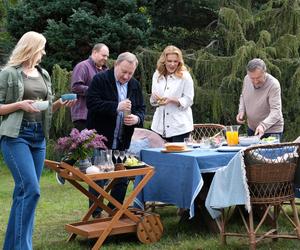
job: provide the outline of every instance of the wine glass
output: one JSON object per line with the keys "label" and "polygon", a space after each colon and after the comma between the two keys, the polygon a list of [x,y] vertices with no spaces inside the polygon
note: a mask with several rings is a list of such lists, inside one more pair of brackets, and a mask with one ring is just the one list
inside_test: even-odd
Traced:
{"label": "wine glass", "polygon": [[125,154],[126,160],[130,158],[130,152],[127,150],[125,150]]}
{"label": "wine glass", "polygon": [[120,151],[118,150],[114,150],[113,153],[114,157],[116,161],[117,164],[118,160],[118,159],[120,155]]}
{"label": "wine glass", "polygon": [[125,151],[121,151],[119,152],[120,154],[119,156],[121,160],[121,163],[123,163],[126,155],[125,156]]}

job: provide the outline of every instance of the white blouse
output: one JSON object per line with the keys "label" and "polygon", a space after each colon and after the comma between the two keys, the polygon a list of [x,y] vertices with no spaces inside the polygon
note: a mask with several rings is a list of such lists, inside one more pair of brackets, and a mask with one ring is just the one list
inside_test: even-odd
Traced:
{"label": "white blouse", "polygon": [[182,78],[178,77],[174,74],[159,77],[158,71],[156,71],[153,76],[152,81],[152,93],[155,93],[161,97],[174,97],[178,99],[180,106],[178,106],[174,103],[170,103],[166,105],[158,106],[154,99],[150,98],[150,102],[152,106],[157,106],[156,110],[154,114],[151,129],[162,136],[167,138],[187,133],[193,130],[193,119],[191,107],[193,103],[194,93],[193,79],[188,71],[184,71]]}

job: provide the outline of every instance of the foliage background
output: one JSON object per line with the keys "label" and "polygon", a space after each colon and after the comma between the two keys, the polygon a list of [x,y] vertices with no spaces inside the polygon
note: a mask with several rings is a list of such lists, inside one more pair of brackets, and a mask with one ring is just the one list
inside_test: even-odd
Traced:
{"label": "foliage background", "polygon": [[[112,60],[118,53],[128,50],[137,54],[140,63],[135,75],[141,82],[147,104],[147,124],[150,124],[153,111],[148,102],[151,88],[151,81],[158,56],[166,45],[173,44],[184,50],[184,58],[193,76],[195,85],[195,98],[193,107],[194,123],[212,122],[226,124],[235,124],[239,96],[247,62],[254,57],[259,57],[266,61],[269,72],[281,81],[283,108],[285,122],[284,140],[292,140],[300,134],[300,108],[299,94],[300,88],[299,43],[300,13],[299,0],[254,1],[246,0],[193,0],[189,1],[177,0],[132,0],[108,0],[86,1],[73,0],[57,1],[52,0],[46,1],[6,1],[0,3],[1,23],[0,45],[1,63],[3,64],[13,44],[25,31],[34,30],[41,32],[47,37],[47,56],[42,63],[52,74],[54,89],[57,96],[69,90],[69,82],[70,72],[75,64],[88,56],[94,43],[103,42],[109,46]],[[62,109],[54,118],[54,124],[51,135],[54,139],[69,132],[72,125],[67,110]]]}

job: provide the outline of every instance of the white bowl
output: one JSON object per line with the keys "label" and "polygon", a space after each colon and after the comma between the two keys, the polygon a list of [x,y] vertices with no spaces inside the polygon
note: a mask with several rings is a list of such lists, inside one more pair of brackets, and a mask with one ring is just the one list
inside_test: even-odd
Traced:
{"label": "white bowl", "polygon": [[99,168],[93,165],[91,166],[86,169],[86,174],[100,173],[100,172]]}
{"label": "white bowl", "polygon": [[248,146],[254,144],[258,144],[260,141],[260,137],[258,136],[240,136],[239,139],[239,144],[242,146]]}
{"label": "white bowl", "polygon": [[47,109],[49,105],[49,101],[48,100],[46,101],[36,101],[31,105],[33,106],[41,111],[45,110]]}

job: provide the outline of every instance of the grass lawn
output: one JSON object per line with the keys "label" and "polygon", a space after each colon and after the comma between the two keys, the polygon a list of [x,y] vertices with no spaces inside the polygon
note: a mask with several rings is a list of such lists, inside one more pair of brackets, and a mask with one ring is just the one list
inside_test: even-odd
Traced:
{"label": "grass lawn", "polygon": [[[74,241],[67,243],[66,239],[68,235],[64,228],[64,224],[78,221],[87,209],[87,199],[76,190],[69,184],[62,186],[58,185],[52,172],[45,170],[41,179],[41,197],[36,212],[35,228],[33,240],[35,250],[48,249],[68,249],[72,250],[81,249],[89,249],[94,245],[94,240],[88,240],[78,236]],[[130,250],[137,249],[180,249],[184,250],[191,249],[248,249],[246,240],[237,238],[229,238],[227,247],[221,247],[219,239],[219,235],[214,235],[187,224],[178,224],[179,219],[176,215],[176,208],[170,206],[169,208],[157,209],[157,211],[161,216],[162,221],[164,225],[164,233],[162,238],[158,243],[147,245],[142,245],[134,234],[114,236],[107,239],[103,245],[102,249],[126,249]],[[0,218],[0,248],[2,247],[8,218],[10,210],[11,199],[11,195],[13,188],[13,180],[7,168],[0,164],[0,209],[1,213]],[[260,244],[258,249],[300,249],[300,240],[287,240],[281,239],[276,242],[272,242],[267,240]],[[237,229],[239,226],[234,225]]]}

